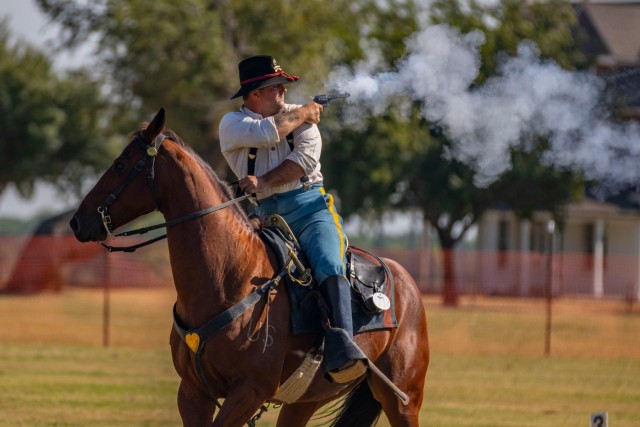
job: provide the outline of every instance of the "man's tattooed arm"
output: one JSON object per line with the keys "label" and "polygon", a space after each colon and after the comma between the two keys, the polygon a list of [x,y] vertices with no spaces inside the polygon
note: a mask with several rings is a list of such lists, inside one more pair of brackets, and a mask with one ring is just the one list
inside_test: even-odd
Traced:
{"label": "man's tattooed arm", "polygon": [[311,102],[294,110],[278,114],[274,116],[276,126],[280,139],[284,138],[288,134],[301,125],[306,122],[316,124],[320,121],[320,114],[324,108],[321,105],[313,102]]}
{"label": "man's tattooed arm", "polygon": [[291,111],[276,115],[275,118],[276,125],[278,126],[282,123],[287,122],[291,122],[298,123],[300,119],[300,116],[296,108],[296,110]]}

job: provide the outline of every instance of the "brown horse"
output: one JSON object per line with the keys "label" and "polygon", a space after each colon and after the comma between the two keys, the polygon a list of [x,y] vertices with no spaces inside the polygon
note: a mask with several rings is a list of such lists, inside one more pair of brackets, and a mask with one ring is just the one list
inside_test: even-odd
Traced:
{"label": "brown horse", "polygon": [[[243,210],[236,205],[192,220],[189,214],[228,202],[231,198],[229,191],[202,159],[191,150],[172,132],[164,129],[164,110],[160,110],[151,123],[132,135],[132,140],[81,203],[70,224],[79,241],[104,241],[112,230],[158,208],[169,224],[167,230],[170,259],[177,296],[175,314],[186,329],[199,328],[217,315],[245,298],[279,272],[273,255],[251,224]],[[290,317],[290,300],[285,286],[277,288],[245,311],[206,343],[198,357],[173,328],[170,338],[174,366],[181,379],[178,395],[179,410],[184,426],[240,426],[248,422],[265,401],[279,403],[273,399],[282,384],[301,364],[307,351],[313,347],[317,337],[312,334],[293,335]],[[419,291],[409,273],[393,260],[386,260],[394,278],[397,328],[362,333],[356,336],[356,343],[376,366],[410,398],[408,404],[404,405],[379,377],[370,373],[361,380],[346,384],[333,384],[318,372],[307,390],[297,401],[282,405],[277,426],[304,426],[319,408],[341,396],[348,395],[333,425],[374,426],[382,409],[393,426],[417,426],[429,356],[426,318]],[[272,345],[266,345],[255,337],[268,333]],[[263,323],[265,312],[269,315],[267,326]],[[217,398],[225,399],[220,407]],[[221,408],[215,418],[216,406]]]}

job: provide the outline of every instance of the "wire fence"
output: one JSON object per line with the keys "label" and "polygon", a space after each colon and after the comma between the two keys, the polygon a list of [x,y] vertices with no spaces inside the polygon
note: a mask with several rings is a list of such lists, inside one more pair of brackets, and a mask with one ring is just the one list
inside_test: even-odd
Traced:
{"label": "wire fence", "polygon": [[[459,294],[474,295],[495,295],[520,297],[544,297],[549,288],[553,295],[609,297],[636,300],[640,298],[640,259],[636,256],[617,254],[604,255],[600,269],[592,253],[557,253],[551,254],[536,252],[506,251],[485,251],[466,249],[454,251],[453,266],[456,288]],[[444,281],[444,250],[373,249],[377,254],[398,261],[411,273],[423,293],[436,294],[441,292]]]}
{"label": "wire fence", "polygon": [[122,287],[149,287],[172,286],[172,278],[166,243],[158,243],[153,247],[133,254],[117,253],[109,253],[97,243],[80,243],[72,236],[59,236],[7,237],[0,237],[0,289],[11,292],[36,292],[42,290],[59,290],[66,286],[91,287],[101,287],[105,284],[115,288]]}
{"label": "wire fence", "polygon": [[[599,264],[590,253],[556,253],[552,255],[536,252],[481,251],[465,249],[455,251],[453,258],[456,288],[461,295],[495,295],[520,297],[543,297],[549,288],[554,295],[607,297],[637,300],[640,292],[640,260],[635,256],[620,254],[607,254]],[[161,242],[133,253],[109,253],[97,243],[80,243],[72,236],[36,236],[0,237],[0,290],[12,292],[36,292],[42,290],[59,290],[67,286],[88,287],[161,287],[172,286],[172,277],[166,242]],[[444,283],[444,254],[442,250],[371,248],[364,248],[379,256],[390,258],[400,263],[411,273],[422,292],[426,294],[440,294]],[[128,240],[126,244],[133,244],[136,240]]]}

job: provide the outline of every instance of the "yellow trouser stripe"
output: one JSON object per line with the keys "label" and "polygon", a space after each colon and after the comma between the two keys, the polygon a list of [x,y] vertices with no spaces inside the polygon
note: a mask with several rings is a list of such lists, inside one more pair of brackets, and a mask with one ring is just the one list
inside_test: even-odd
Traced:
{"label": "yellow trouser stripe", "polygon": [[[340,240],[340,259],[342,260],[342,264],[343,268],[346,268],[345,263],[345,239],[340,221],[340,217],[335,208],[332,195],[328,193],[328,208],[332,215]],[[326,195],[325,187],[321,187],[320,189],[322,196]]]}

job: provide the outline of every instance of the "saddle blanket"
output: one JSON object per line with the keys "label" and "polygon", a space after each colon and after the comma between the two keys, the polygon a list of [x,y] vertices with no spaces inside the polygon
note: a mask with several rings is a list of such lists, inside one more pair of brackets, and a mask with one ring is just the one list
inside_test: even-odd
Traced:
{"label": "saddle blanket", "polygon": [[[351,300],[354,334],[375,330],[397,328],[394,302],[393,281],[389,271],[380,259],[358,248],[349,247],[347,253],[349,262],[347,266],[347,276],[351,281]],[[321,311],[315,296],[309,294],[315,291],[315,282],[308,286],[303,286],[285,278],[291,302],[291,321],[294,335],[305,333],[319,333],[323,331]],[[379,276],[387,278],[375,284],[378,291],[383,293],[389,298],[391,305],[389,309],[381,312],[373,312],[367,309],[363,301],[363,296],[373,293],[368,283],[362,283],[363,276],[358,273],[358,264],[363,271],[380,270]],[[281,234],[269,228],[264,228],[261,233],[263,240],[271,246],[275,253],[281,268],[289,257]],[[361,286],[355,282],[360,282]]]}

